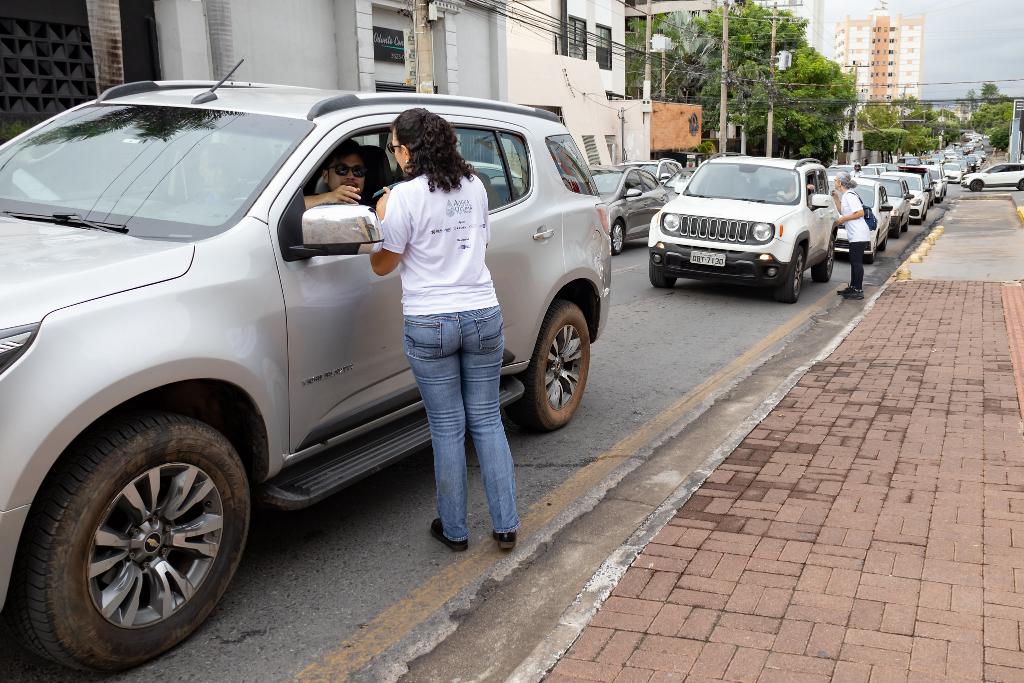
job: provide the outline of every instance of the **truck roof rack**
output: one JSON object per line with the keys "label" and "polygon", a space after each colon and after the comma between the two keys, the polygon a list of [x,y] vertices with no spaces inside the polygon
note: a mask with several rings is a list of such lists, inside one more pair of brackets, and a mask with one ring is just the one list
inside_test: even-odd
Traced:
{"label": "truck roof rack", "polygon": [[[216,85],[216,81],[187,81],[160,83],[152,81],[135,81],[114,86],[106,90],[97,97],[97,102],[103,102],[113,99],[142,93],[159,91],[201,88],[208,89]],[[249,83],[232,83],[221,84],[221,88],[231,88],[254,87]]]}
{"label": "truck roof rack", "polygon": [[411,93],[407,94],[394,94],[369,98],[364,98],[355,93],[348,93],[329,97],[314,104],[305,117],[311,121],[320,116],[364,104],[371,105],[400,105],[408,107],[417,106],[457,106],[533,116],[555,122],[561,122],[557,114],[538,108],[499,102],[484,101],[439,95]]}
{"label": "truck roof rack", "polygon": [[806,157],[808,158],[802,158],[798,160],[795,166],[799,167],[803,165],[814,163],[821,164],[821,161],[815,158]]}

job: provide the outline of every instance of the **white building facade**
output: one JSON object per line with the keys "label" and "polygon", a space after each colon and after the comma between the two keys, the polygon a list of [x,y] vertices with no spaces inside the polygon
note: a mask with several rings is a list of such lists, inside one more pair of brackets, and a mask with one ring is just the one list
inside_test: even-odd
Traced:
{"label": "white building facade", "polygon": [[925,19],[923,15],[915,17],[892,16],[885,10],[877,10],[864,19],[852,19],[848,16],[836,24],[834,50],[834,60],[850,72],[856,74],[859,100],[888,100],[921,96],[921,75],[923,71],[923,55]]}
{"label": "white building facade", "polygon": [[[246,59],[234,79],[333,89],[369,91],[413,91],[411,3],[400,0],[223,0],[229,11],[229,45],[235,59]],[[470,0],[434,0],[437,19],[432,22],[434,82],[438,92],[495,99],[507,99],[508,80],[505,65],[505,18],[488,3],[477,3]],[[162,75],[165,79],[211,79],[214,75],[205,3],[197,0],[160,0],[154,4]]]}

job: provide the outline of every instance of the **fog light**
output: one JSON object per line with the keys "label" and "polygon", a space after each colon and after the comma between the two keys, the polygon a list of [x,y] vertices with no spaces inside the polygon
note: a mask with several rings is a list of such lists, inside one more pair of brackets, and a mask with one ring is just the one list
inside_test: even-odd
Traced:
{"label": "fog light", "polygon": [[777,273],[779,268],[775,267],[771,267],[766,270],[767,277],[774,277]]}
{"label": "fog light", "polygon": [[666,249],[665,248],[665,244],[660,242],[655,246],[659,249],[662,250]]}
{"label": "fog light", "polygon": [[771,261],[773,257],[769,254],[762,254],[757,258],[761,261]]}
{"label": "fog light", "polygon": [[659,254],[655,254],[654,253],[653,258],[654,263],[660,264],[663,260],[661,255]]}

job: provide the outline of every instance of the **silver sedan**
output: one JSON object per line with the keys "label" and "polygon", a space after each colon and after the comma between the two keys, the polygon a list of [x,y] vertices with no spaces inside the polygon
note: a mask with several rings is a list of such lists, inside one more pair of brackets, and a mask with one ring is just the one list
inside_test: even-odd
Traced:
{"label": "silver sedan", "polygon": [[641,169],[618,166],[598,166],[591,169],[592,174],[602,198],[607,206],[609,214],[611,249],[613,255],[621,253],[625,240],[647,237],[652,218],[672,196],[671,192],[655,180],[654,176]]}

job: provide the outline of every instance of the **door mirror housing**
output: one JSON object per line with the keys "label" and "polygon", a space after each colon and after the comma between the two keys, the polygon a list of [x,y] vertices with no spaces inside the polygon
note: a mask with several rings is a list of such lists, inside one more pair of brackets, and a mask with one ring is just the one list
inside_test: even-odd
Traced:
{"label": "door mirror housing", "polygon": [[892,205],[888,203],[884,203],[879,207],[881,212],[890,212],[894,209]]}
{"label": "door mirror housing", "polygon": [[833,205],[831,197],[826,194],[814,194],[811,198],[811,206],[816,209],[823,208],[828,208]]}
{"label": "door mirror housing", "polygon": [[368,254],[372,252],[375,245],[383,241],[380,224],[375,214],[367,207],[359,205],[335,204],[324,204],[304,211],[301,222],[301,237],[300,244],[289,248],[293,255],[306,258],[314,256]]}
{"label": "door mirror housing", "polygon": [[641,190],[635,188],[631,188],[626,191],[625,196],[627,198],[633,198],[640,197],[642,194]]}
{"label": "door mirror housing", "polygon": [[913,199],[913,194],[908,192],[908,193],[904,195],[904,199],[906,200],[910,200]]}
{"label": "door mirror housing", "polygon": [[668,180],[672,177],[672,175],[668,173],[664,173],[660,175],[660,179],[662,183],[663,183]]}

